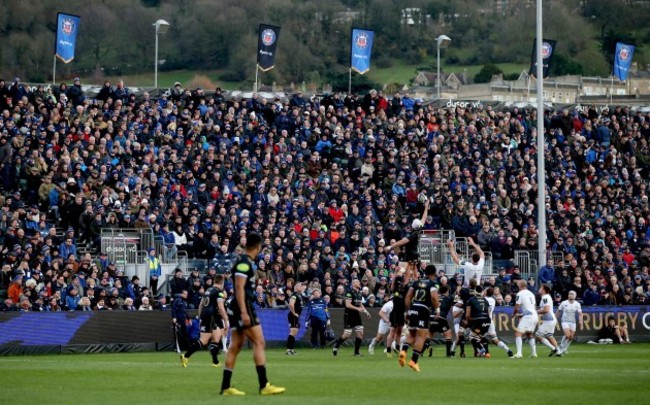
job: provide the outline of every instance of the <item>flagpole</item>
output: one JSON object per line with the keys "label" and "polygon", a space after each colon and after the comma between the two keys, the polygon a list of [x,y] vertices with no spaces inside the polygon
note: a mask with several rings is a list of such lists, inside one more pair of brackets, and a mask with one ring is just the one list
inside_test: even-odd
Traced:
{"label": "flagpole", "polygon": [[351,95],[351,90],[352,74],[352,69],[350,66],[349,73],[349,82],[348,91],[348,95]]}
{"label": "flagpole", "polygon": [[254,92],[257,93],[258,87],[258,80],[259,64],[256,64],[255,75],[255,79]]}
{"label": "flagpole", "polygon": [[527,94],[526,103],[529,103],[530,101],[530,74],[528,74],[527,77]]}
{"label": "flagpole", "polygon": [[546,240],[547,242],[545,196],[546,192],[545,165],[545,140],[544,117],[543,82],[544,77],[543,70],[543,59],[542,55],[543,35],[542,0],[537,0],[536,9],[536,58],[537,64],[536,68],[537,80],[537,172],[538,194],[537,208],[538,214],[538,267],[546,266]]}
{"label": "flagpole", "polygon": [[614,82],[614,75],[612,75],[611,78],[610,96],[610,105],[613,105],[613,100]]}
{"label": "flagpole", "polygon": [[53,76],[52,83],[54,87],[56,84],[56,71],[57,59],[56,55],[54,55],[53,66]]}

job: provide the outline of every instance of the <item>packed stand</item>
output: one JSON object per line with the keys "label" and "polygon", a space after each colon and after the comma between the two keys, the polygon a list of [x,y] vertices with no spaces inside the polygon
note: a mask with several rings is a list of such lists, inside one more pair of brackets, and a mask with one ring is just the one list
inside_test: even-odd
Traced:
{"label": "packed stand", "polygon": [[[145,93],[137,97],[121,82],[114,87],[108,81],[95,98],[85,95],[77,78],[71,86],[31,89],[16,79],[10,85],[0,80],[0,153],[1,175],[0,247],[2,310],[40,310],[167,309],[169,299],[144,285],[149,281],[123,275],[99,248],[102,228],[151,228],[164,242],[166,255],[185,250],[190,257],[210,260],[208,275],[176,273],[169,284],[170,297],[188,288],[190,306],[195,306],[214,274],[228,272],[249,231],[263,235],[263,251],[257,262],[259,308],[285,308],[295,282],[307,282],[308,290],[319,289],[332,307],[341,306],[346,287],[354,277],[362,280],[365,306],[379,306],[391,297],[391,285],[399,255],[386,247],[408,234],[412,219],[422,214],[422,192],[432,199],[424,230],[451,229],[458,236],[470,236],[493,256],[500,275],[484,277],[484,283],[495,286],[497,305],[511,305],[520,273],[512,261],[516,250],[538,251],[535,110],[512,107],[498,112],[488,106],[437,108],[414,99],[408,93],[386,96],[373,90],[364,96],[331,95],[308,98],[299,92],[287,100],[267,100],[254,95],[249,99],[227,99],[219,88],[208,96],[202,89],[184,90],[179,83],[157,100]],[[529,284],[551,283],[557,300],[565,300],[569,290],[577,291],[584,305],[647,303],[649,293],[650,239],[648,193],[650,169],[650,114],[618,108],[612,111],[591,108],[587,111],[546,111],[547,146],[546,150],[548,251],[563,252],[563,263],[549,262]],[[441,274],[438,281],[457,287],[460,274]],[[94,252],[80,255],[81,245]]]}

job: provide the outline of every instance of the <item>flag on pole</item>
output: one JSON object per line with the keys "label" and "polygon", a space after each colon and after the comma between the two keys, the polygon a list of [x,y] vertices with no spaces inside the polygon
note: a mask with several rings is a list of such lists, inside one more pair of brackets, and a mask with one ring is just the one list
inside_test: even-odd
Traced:
{"label": "flag on pole", "polygon": [[57,13],[57,28],[55,50],[55,54],[62,62],[67,63],[71,62],[74,58],[75,52],[76,41],[80,17],[75,15],[61,13]]}
{"label": "flag on pole", "polygon": [[[553,56],[556,46],[557,41],[544,39],[542,41],[542,52],[543,74],[544,79],[549,76],[552,65]],[[533,51],[532,53],[530,70],[529,74],[535,78],[537,70],[536,55],[536,38],[533,43]]]}
{"label": "flag on pole", "polygon": [[616,44],[616,48],[614,64],[614,70],[613,75],[621,81],[626,81],[632,61],[633,55],[635,50],[635,46],[619,42]]}
{"label": "flag on pole", "polygon": [[359,29],[353,29],[352,32],[351,57],[351,68],[360,74],[366,73],[370,68],[370,62],[374,36],[374,31]]}
{"label": "flag on pole", "polygon": [[257,61],[259,68],[263,71],[267,71],[273,68],[278,38],[279,37],[280,27],[262,24],[260,24],[259,27]]}

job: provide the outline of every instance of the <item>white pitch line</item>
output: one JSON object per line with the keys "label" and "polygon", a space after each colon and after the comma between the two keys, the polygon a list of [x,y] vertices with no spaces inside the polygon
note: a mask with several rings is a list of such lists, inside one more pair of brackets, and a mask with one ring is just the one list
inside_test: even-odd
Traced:
{"label": "white pitch line", "polygon": [[[571,368],[551,367],[539,367],[540,369],[558,371],[565,371],[588,372],[593,372],[602,373],[602,369],[580,368]],[[617,370],[616,373],[650,373],[650,370]]]}
{"label": "white pitch line", "polygon": [[[168,365],[179,366],[179,362],[127,362],[105,361],[71,361],[66,363],[75,364],[81,364],[79,365],[88,364],[101,364],[124,365]],[[0,359],[0,364],[4,362],[19,362],[21,363],[60,364],[64,361],[42,360],[10,359]],[[192,364],[192,366],[209,366],[209,364]]]}

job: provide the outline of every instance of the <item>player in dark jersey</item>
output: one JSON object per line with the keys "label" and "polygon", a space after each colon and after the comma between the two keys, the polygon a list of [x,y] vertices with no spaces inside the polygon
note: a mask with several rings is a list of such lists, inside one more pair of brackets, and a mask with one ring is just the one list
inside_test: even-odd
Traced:
{"label": "player in dark jersey", "polygon": [[433,338],[436,333],[442,334],[445,340],[446,350],[446,356],[451,358],[452,337],[452,333],[448,318],[450,312],[454,304],[454,300],[449,294],[449,285],[442,285],[438,290],[440,302],[440,314],[432,313],[430,318],[429,331],[430,335],[428,339],[426,340],[423,352],[429,349],[429,357],[432,357],[432,348]]}
{"label": "player in dark jersey", "polygon": [[295,355],[295,339],[300,327],[300,316],[302,312],[302,301],[303,297],[302,295],[306,285],[300,282],[294,286],[294,291],[290,297],[288,306],[289,306],[288,320],[289,326],[289,335],[287,341],[287,346],[286,355]]}
{"label": "player in dark jersey", "polygon": [[405,251],[402,256],[402,259],[407,262],[406,271],[406,276],[408,277],[417,278],[417,271],[419,263],[419,241],[423,226],[428,214],[429,202],[428,197],[424,205],[424,210],[421,219],[414,219],[411,226],[411,231],[408,236],[403,238],[400,240],[393,243],[388,247],[388,252],[398,247],[405,246]]}
{"label": "player in dark jersey", "polygon": [[412,357],[408,364],[410,368],[417,372],[421,371],[417,364],[429,332],[429,319],[432,312],[438,315],[440,314],[439,301],[435,280],[437,272],[434,265],[428,265],[425,269],[425,278],[413,282],[409,290],[405,299],[405,303],[408,310],[409,335],[407,336],[407,340],[402,346],[399,356],[399,364],[403,367],[406,361],[407,352],[410,345],[413,345],[413,352]]}
{"label": "player in dark jersey", "polygon": [[391,283],[391,290],[393,298],[393,309],[389,316],[390,322],[390,329],[386,344],[387,346],[386,350],[388,357],[391,357],[393,348],[398,346],[395,342],[399,342],[399,340],[402,335],[402,330],[405,324],[405,309],[404,298],[409,289],[410,278],[406,277],[404,269],[400,269],[397,274],[393,279]]}
{"label": "player in dark jersey", "polygon": [[187,367],[189,359],[195,352],[200,350],[210,342],[209,348],[212,358],[212,367],[219,367],[220,363],[218,358],[219,346],[221,339],[221,333],[225,326],[224,320],[226,317],[226,313],[224,303],[226,298],[226,294],[223,290],[223,276],[219,275],[215,277],[216,285],[208,289],[204,294],[199,305],[200,333],[199,339],[191,343],[190,348],[181,358],[181,363],[183,367]]}
{"label": "player in dark jersey", "polygon": [[221,395],[234,395],[238,396],[245,395],[245,393],[231,386],[231,379],[237,357],[246,337],[253,346],[253,355],[259,382],[259,394],[264,395],[271,395],[284,393],[285,388],[271,385],[267,380],[266,371],[265,342],[262,328],[253,306],[255,299],[256,277],[254,262],[261,250],[262,240],[259,234],[251,233],[246,238],[246,250],[244,255],[240,255],[233,267],[234,281],[234,297],[228,309],[228,315],[232,330],[231,343],[227,354],[221,389]]}
{"label": "player in dark jersey", "polygon": [[482,286],[476,286],[476,294],[472,294],[468,289],[461,289],[461,299],[466,302],[465,319],[469,327],[470,333],[469,337],[475,351],[475,355],[479,357],[484,357],[486,352],[481,342],[488,331],[491,323],[489,315],[489,303],[482,295]]}
{"label": "player in dark jersey", "polygon": [[333,353],[334,357],[338,354],[338,350],[342,343],[352,335],[352,331],[354,330],[356,335],[355,342],[355,349],[354,356],[361,356],[359,351],[363,337],[363,326],[361,318],[362,312],[370,319],[370,314],[365,308],[362,303],[361,285],[358,279],[352,280],[351,288],[346,295],[345,301],[344,320],[344,332],[335,342],[333,349]]}

